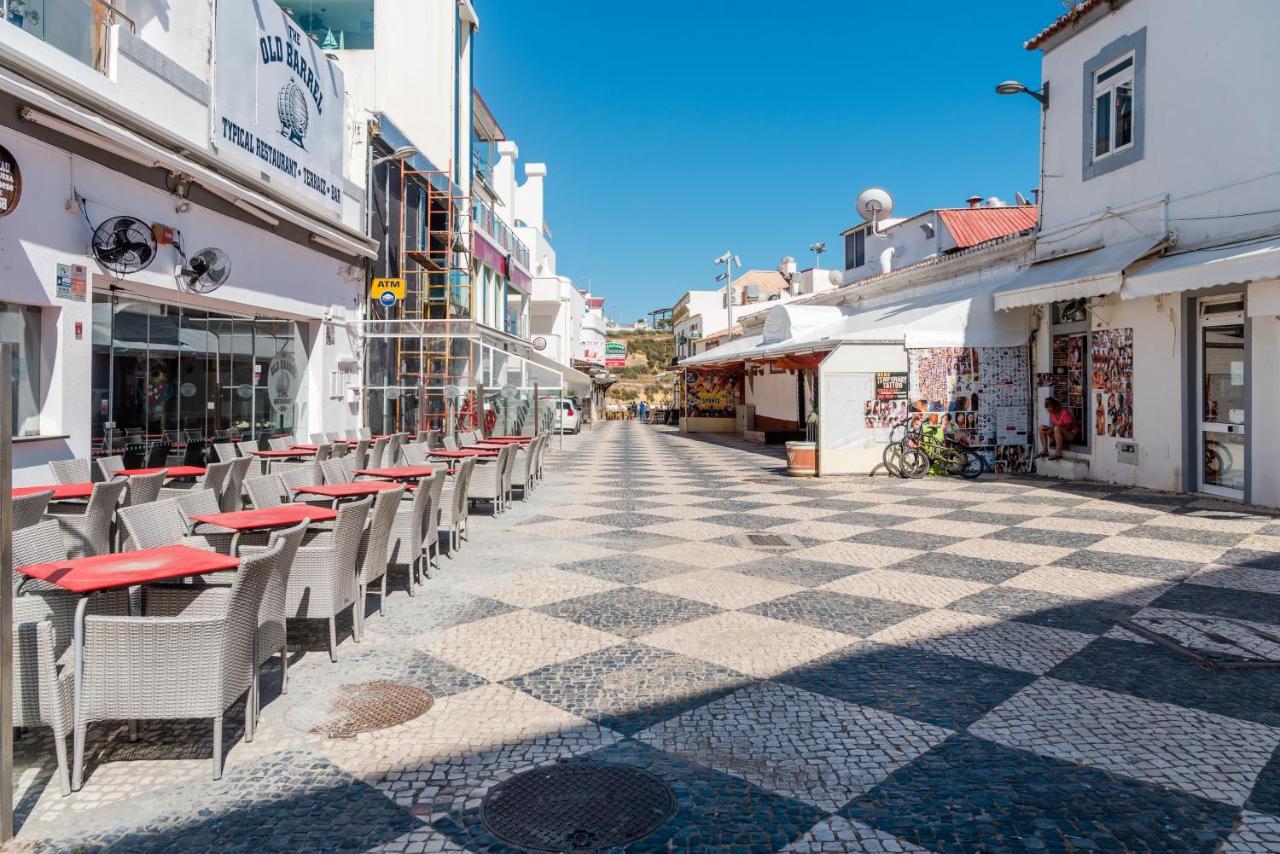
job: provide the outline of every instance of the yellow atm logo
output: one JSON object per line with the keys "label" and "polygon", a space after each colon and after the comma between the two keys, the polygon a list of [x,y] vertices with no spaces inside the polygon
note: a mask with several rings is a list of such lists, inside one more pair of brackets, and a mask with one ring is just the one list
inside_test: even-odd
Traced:
{"label": "yellow atm logo", "polygon": [[383,306],[389,308],[405,298],[406,290],[406,284],[404,278],[376,278],[371,281],[370,299]]}

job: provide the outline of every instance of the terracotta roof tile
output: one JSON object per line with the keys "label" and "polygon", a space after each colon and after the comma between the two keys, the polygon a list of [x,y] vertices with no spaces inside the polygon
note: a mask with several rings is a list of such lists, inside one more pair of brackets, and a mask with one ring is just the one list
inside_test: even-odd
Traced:
{"label": "terracotta roof tile", "polygon": [[1095,8],[1105,4],[1110,4],[1114,0],[1082,0],[1044,29],[1025,43],[1025,49],[1030,50],[1035,50],[1047,40],[1082,18],[1086,14]]}
{"label": "terracotta roof tile", "polygon": [[966,249],[988,241],[1034,229],[1037,223],[1038,209],[1035,205],[1018,206],[943,209],[938,212],[944,226],[950,233],[959,249]]}

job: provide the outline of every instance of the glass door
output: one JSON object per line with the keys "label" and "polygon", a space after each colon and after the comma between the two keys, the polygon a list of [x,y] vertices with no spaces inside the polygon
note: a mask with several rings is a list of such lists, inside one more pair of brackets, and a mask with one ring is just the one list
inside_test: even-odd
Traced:
{"label": "glass door", "polygon": [[1244,496],[1246,465],[1245,442],[1247,420],[1245,373],[1247,356],[1242,296],[1200,299],[1198,307],[1199,382],[1198,387],[1200,428],[1198,432],[1201,469],[1199,488],[1202,492],[1242,500]]}

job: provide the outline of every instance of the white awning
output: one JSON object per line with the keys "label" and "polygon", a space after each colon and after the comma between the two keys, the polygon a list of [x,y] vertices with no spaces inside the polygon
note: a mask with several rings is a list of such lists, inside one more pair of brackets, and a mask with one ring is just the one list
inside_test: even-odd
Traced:
{"label": "white awning", "polygon": [[995,309],[1004,310],[1074,299],[1113,294],[1120,291],[1126,268],[1167,241],[1162,235],[1158,238],[1145,237],[1137,240],[1121,242],[1086,251],[1038,262],[1028,267],[1010,283],[994,293]]}
{"label": "white awning", "polygon": [[1280,278],[1280,235],[1267,238],[1231,244],[1227,246],[1180,252],[1163,256],[1126,275],[1121,294],[1124,299],[1135,299],[1223,285],[1252,283],[1257,281]]}
{"label": "white awning", "polygon": [[690,366],[716,364],[725,362],[744,361],[754,353],[760,351],[763,339],[763,335],[753,335],[733,340],[694,356],[681,360],[680,366]]}

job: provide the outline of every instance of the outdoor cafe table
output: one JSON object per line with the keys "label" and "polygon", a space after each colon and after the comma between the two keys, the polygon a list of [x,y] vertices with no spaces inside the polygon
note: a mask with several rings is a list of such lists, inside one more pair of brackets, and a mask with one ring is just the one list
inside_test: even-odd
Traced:
{"label": "outdoor cafe table", "polygon": [[294,491],[300,495],[315,495],[332,499],[335,510],[340,501],[344,499],[357,499],[384,491],[397,488],[398,484],[383,480],[370,480],[345,483],[336,483],[294,487]]}
{"label": "outdoor cafe table", "polygon": [[269,466],[272,461],[295,460],[310,458],[316,456],[316,450],[300,449],[296,448],[283,450],[266,450],[250,451],[250,455],[258,459],[261,463],[263,474],[269,473]]}
{"label": "outdoor cafe table", "polygon": [[16,487],[12,489],[12,496],[16,498],[47,491],[53,491],[50,501],[64,501],[86,499],[91,497],[95,483],[90,482],[38,486]]}
{"label": "outdoor cafe table", "polygon": [[448,450],[437,450],[428,452],[428,456],[446,459],[463,459],[473,457],[481,457],[485,458],[498,456],[499,449],[469,448],[452,451]]}
{"label": "outdoor cafe table", "polygon": [[166,471],[166,479],[179,479],[203,476],[206,472],[205,467],[195,466],[177,465],[179,466],[149,468],[123,469],[115,472],[116,475],[130,477],[152,475],[162,471]]}
{"label": "outdoor cafe table", "polygon": [[431,466],[401,466],[373,469],[361,469],[353,472],[358,475],[394,481],[412,481],[431,476],[434,470]]}
{"label": "outdoor cafe table", "polygon": [[[174,545],[165,547],[38,564],[17,568],[20,573],[49,583],[81,597],[76,608],[73,627],[75,720],[80,720],[82,697],[84,637],[84,619],[88,602],[92,594],[104,591],[234,569],[240,565],[237,558],[186,546]],[[81,780],[72,780],[73,789],[79,789]]]}
{"label": "outdoor cafe table", "polygon": [[334,520],[338,515],[333,509],[303,504],[284,504],[273,507],[230,512],[192,515],[191,522],[197,524],[207,524],[232,531],[231,553],[237,556],[241,534],[249,531],[272,530],[291,527],[307,520],[313,523]]}

